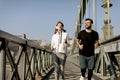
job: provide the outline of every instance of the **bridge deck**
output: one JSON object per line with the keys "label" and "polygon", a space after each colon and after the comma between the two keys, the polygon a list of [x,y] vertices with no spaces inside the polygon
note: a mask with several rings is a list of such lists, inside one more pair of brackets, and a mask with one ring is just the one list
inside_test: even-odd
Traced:
{"label": "bridge deck", "polygon": [[[81,75],[79,66],[76,65],[68,61],[66,62],[66,65],[65,65],[65,80],[79,80],[80,77]],[[103,77],[100,74],[96,74],[95,72],[93,76],[92,80],[108,80],[108,77]],[[51,74],[50,77],[45,79],[45,80],[54,80],[54,72]],[[85,80],[87,80],[87,77],[86,78]],[[87,76],[87,75],[86,76]]]}
{"label": "bridge deck", "polygon": [[[65,67],[65,80],[78,80],[80,77],[80,71],[79,67],[78,67],[71,63],[67,61]],[[50,76],[49,80],[54,80],[54,73]]]}

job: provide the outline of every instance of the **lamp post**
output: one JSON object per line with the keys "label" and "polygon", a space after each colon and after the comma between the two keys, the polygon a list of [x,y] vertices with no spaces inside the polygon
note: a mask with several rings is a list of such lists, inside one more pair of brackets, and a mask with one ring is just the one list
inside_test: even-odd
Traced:
{"label": "lamp post", "polygon": [[103,33],[104,39],[103,37],[104,40],[109,39],[113,36],[112,28],[114,28],[109,24],[111,23],[110,14],[110,7],[112,7],[112,5],[111,0],[102,0],[102,6],[105,10],[105,14],[104,21],[105,26],[103,28]]}

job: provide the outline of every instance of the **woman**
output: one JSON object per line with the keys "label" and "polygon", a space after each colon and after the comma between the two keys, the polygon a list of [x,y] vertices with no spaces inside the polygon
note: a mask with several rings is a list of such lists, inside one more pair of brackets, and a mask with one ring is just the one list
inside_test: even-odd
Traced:
{"label": "woman", "polygon": [[56,25],[56,28],[54,33],[52,37],[51,46],[51,50],[53,51],[54,55],[53,60],[55,67],[55,80],[59,80],[60,75],[61,75],[61,79],[64,80],[64,69],[66,58],[67,49],[68,45],[68,35],[64,29],[63,30],[64,24],[60,21],[58,21]]}

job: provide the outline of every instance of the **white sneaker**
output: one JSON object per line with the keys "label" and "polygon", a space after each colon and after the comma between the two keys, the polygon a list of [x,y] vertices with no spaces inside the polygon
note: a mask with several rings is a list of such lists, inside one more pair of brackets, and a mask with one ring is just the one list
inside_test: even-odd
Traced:
{"label": "white sneaker", "polygon": [[82,77],[81,75],[80,80],[85,80],[83,76]]}

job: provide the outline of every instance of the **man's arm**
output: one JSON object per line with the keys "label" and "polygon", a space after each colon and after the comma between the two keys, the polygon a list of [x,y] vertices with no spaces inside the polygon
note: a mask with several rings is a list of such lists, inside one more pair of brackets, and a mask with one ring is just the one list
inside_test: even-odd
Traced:
{"label": "man's arm", "polygon": [[96,49],[99,45],[99,40],[96,40],[94,44],[94,45]]}
{"label": "man's arm", "polygon": [[80,44],[80,43],[79,39],[76,39],[76,44],[78,45],[79,49],[83,50],[81,49],[83,49],[83,44]]}

